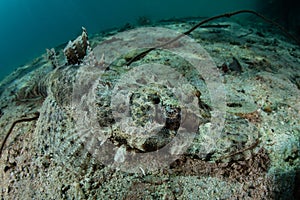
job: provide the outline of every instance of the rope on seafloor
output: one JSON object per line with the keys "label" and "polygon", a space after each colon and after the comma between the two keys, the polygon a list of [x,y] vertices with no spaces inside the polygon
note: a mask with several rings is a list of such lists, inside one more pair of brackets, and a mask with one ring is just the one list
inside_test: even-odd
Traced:
{"label": "rope on seafloor", "polygon": [[203,20],[184,33],[167,42],[153,47],[140,53],[134,57],[129,61],[125,64],[128,66],[134,62],[142,58],[152,51],[159,48],[164,47],[176,41],[184,36],[189,34],[202,25],[210,21],[212,21],[221,18],[229,18],[235,15],[246,13],[252,14],[256,16],[273,25],[279,29],[284,33],[290,38],[295,41],[299,46],[300,44],[300,40],[291,34],[282,26],[278,23],[253,10],[240,10],[234,12],[226,13],[208,18]]}
{"label": "rope on seafloor", "polygon": [[36,120],[39,118],[39,113],[33,113],[36,114],[32,117],[28,118],[22,118],[17,120],[13,122],[9,130],[6,134],[4,139],[1,144],[0,151],[0,157],[1,159],[3,148],[4,150],[4,146],[8,138],[12,132],[12,131],[16,124],[23,122],[27,122],[31,121]]}

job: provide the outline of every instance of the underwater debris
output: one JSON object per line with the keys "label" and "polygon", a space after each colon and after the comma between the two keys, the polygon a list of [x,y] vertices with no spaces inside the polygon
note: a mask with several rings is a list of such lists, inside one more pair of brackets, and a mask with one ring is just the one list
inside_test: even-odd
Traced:
{"label": "underwater debris", "polygon": [[241,73],[242,71],[242,67],[239,61],[234,57],[231,59],[234,60],[230,63],[229,64],[225,63],[224,63],[220,66],[217,67],[219,68],[224,72],[222,73],[227,73],[232,72]]}
{"label": "underwater debris", "polygon": [[260,112],[256,110],[256,111],[248,113],[236,113],[235,115],[239,116],[240,117],[248,120],[249,122],[254,123],[261,123],[262,121],[261,117],[261,113]]}
{"label": "underwater debris", "polygon": [[232,58],[232,62],[228,64],[229,63],[224,63],[220,66],[217,67],[219,68],[225,73],[234,72],[241,73],[242,71],[242,67],[239,61],[234,57]]}
{"label": "underwater debris", "polygon": [[151,24],[152,23],[150,18],[146,16],[141,16],[137,18],[137,24],[140,26],[146,26]]}
{"label": "underwater debris", "polygon": [[54,69],[58,67],[59,65],[56,52],[54,48],[50,48],[52,49],[46,49],[47,54],[47,58],[51,63]]}
{"label": "underwater debris", "polygon": [[82,28],[82,34],[76,38],[73,42],[71,41],[68,43],[64,50],[64,55],[66,56],[67,60],[67,64],[78,64],[82,63],[83,58],[87,55],[88,45],[89,47],[88,37],[86,29],[83,26]]}
{"label": "underwater debris", "polygon": [[233,71],[240,73],[242,72],[242,67],[238,60],[234,57],[232,59],[234,60],[229,64],[229,68],[232,72]]}
{"label": "underwater debris", "polygon": [[123,32],[131,29],[135,27],[131,24],[129,23],[127,23],[119,29],[118,32]]}
{"label": "underwater debris", "polygon": [[300,75],[293,75],[290,77],[290,81],[297,86],[298,89],[300,89]]}

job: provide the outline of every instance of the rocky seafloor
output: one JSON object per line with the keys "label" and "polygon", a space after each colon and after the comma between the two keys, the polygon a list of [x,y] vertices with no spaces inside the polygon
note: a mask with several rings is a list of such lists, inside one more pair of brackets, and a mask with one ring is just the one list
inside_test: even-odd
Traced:
{"label": "rocky seafloor", "polygon": [[174,42],[133,58],[149,48],[165,43],[191,28],[199,19],[168,20],[142,27],[125,26],[120,29],[112,30],[89,36],[88,54],[83,58],[79,49],[86,44],[84,33],[80,41],[68,51],[63,44],[19,68],[0,83],[0,136],[2,143],[0,167],[0,199],[297,199],[300,195],[300,47],[274,27],[259,21],[238,21],[230,19],[211,22]]}

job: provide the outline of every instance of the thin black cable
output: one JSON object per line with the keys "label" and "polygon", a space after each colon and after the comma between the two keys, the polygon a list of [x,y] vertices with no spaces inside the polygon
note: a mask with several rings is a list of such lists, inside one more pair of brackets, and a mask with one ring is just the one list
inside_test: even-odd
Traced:
{"label": "thin black cable", "polygon": [[238,10],[240,11],[230,12],[232,13],[227,13],[215,16],[205,19],[200,22],[187,31],[171,40],[167,42],[153,47],[140,53],[125,64],[128,66],[134,62],[140,59],[145,56],[150,52],[154,50],[168,45],[176,41],[186,35],[188,35],[196,29],[202,25],[210,21],[216,20],[217,19],[226,17],[229,18],[235,15],[241,14],[244,13],[249,13],[255,15],[260,18],[269,23],[275,26],[279,29],[289,37],[294,40],[300,45],[300,41],[296,37],[291,34],[282,26],[278,23],[270,19],[255,11],[251,10]]}
{"label": "thin black cable", "polygon": [[7,140],[12,132],[12,131],[16,124],[23,122],[27,122],[35,120],[39,118],[39,113],[35,113],[35,116],[30,118],[24,118],[14,121],[9,130],[5,136],[5,137],[1,145],[0,150],[0,157],[1,159],[3,148],[4,150],[4,146]]}

